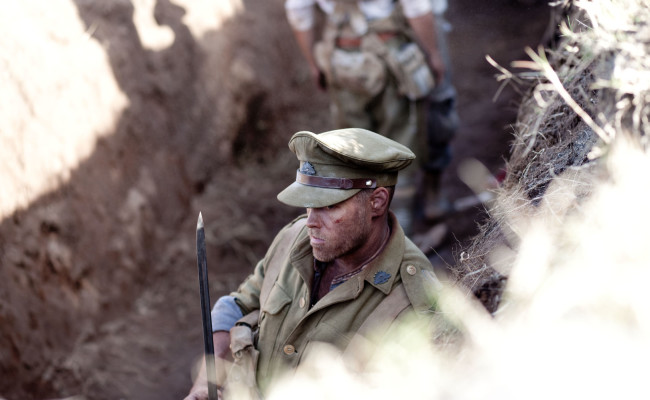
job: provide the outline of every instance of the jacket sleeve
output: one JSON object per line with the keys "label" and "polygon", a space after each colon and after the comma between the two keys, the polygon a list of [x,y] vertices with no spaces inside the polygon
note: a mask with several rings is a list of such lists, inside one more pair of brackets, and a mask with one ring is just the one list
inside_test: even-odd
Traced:
{"label": "jacket sleeve", "polygon": [[285,12],[290,25],[294,30],[303,31],[312,29],[314,25],[314,10],[315,0],[285,0]]}
{"label": "jacket sleeve", "polygon": [[413,18],[424,15],[428,13],[432,12],[432,5],[431,0],[399,0],[402,7],[404,14],[407,18]]}

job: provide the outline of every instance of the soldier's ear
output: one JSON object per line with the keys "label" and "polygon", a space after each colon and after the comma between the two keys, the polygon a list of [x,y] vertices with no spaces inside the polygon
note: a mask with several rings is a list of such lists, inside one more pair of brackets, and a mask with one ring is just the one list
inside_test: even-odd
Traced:
{"label": "soldier's ear", "polygon": [[379,187],[374,190],[370,198],[373,214],[380,215],[386,212],[388,208],[389,198],[390,198],[388,190],[384,187]]}

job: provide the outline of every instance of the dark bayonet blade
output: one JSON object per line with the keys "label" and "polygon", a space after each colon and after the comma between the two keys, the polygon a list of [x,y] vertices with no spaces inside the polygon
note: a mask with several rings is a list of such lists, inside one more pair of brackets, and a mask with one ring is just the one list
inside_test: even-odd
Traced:
{"label": "dark bayonet blade", "polygon": [[204,344],[204,350],[206,365],[206,370],[208,381],[208,396],[209,400],[217,400],[216,372],[215,368],[214,349],[210,308],[211,306],[209,291],[209,286],[205,240],[204,225],[201,213],[199,213],[197,225],[197,234],[196,238],[197,248],[197,258],[200,294]]}

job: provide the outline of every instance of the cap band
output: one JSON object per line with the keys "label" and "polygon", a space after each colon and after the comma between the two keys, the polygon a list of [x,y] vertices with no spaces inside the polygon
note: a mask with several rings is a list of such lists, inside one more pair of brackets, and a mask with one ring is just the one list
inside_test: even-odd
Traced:
{"label": "cap band", "polygon": [[303,174],[298,169],[296,178],[296,182],[310,186],[334,189],[353,189],[376,188],[377,184],[376,179],[368,178],[363,178],[353,179],[347,178],[325,177],[315,176]]}

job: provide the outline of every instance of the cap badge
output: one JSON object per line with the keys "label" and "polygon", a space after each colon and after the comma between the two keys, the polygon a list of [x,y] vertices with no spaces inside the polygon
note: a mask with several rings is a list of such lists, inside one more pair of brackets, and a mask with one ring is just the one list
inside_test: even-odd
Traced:
{"label": "cap badge", "polygon": [[378,271],[374,276],[374,284],[378,285],[381,284],[385,283],[391,278],[391,274],[388,273],[384,271]]}
{"label": "cap badge", "polygon": [[301,167],[299,171],[300,172],[303,174],[312,176],[317,174],[312,164],[308,162],[304,162]]}

